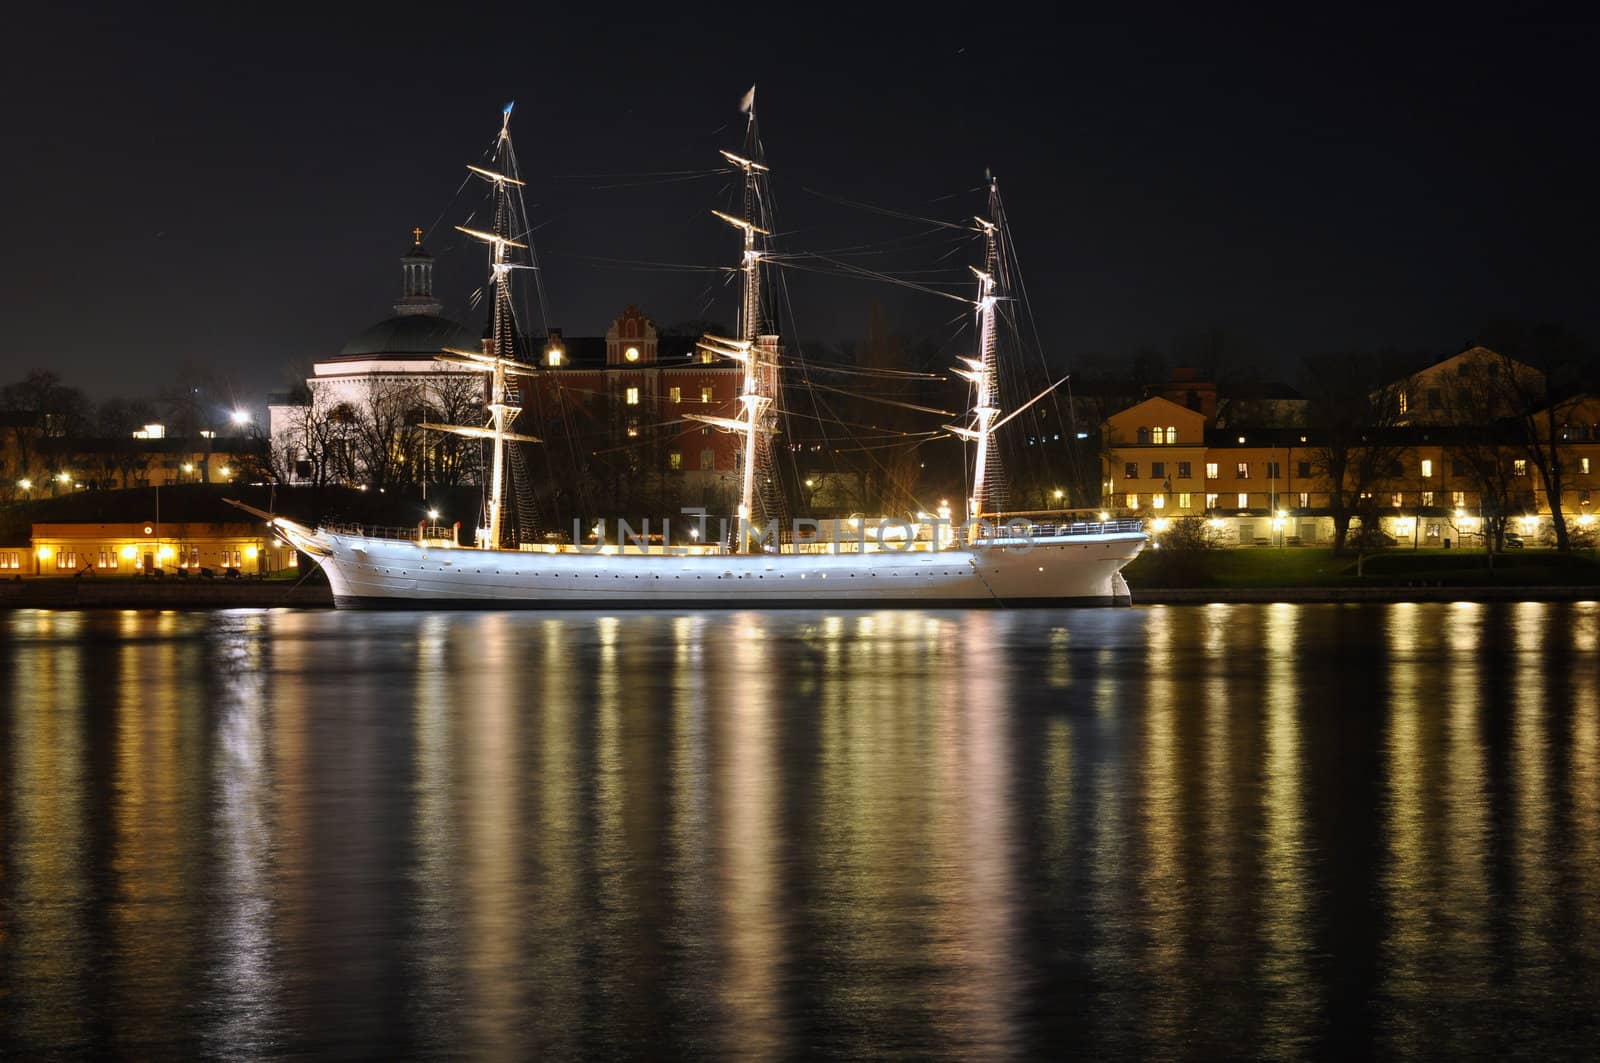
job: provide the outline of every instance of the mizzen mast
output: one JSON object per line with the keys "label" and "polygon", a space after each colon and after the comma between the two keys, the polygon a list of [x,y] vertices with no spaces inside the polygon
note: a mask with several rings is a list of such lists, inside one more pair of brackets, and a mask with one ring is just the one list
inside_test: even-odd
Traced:
{"label": "mizzen mast", "polygon": [[[991,492],[990,482],[1000,480],[998,459],[991,454],[995,420],[1001,412],[998,403],[995,305],[999,258],[997,226],[995,222],[979,217],[974,220],[985,241],[984,269],[971,268],[978,282],[978,297],[975,303],[979,341],[977,358],[960,358],[963,364],[954,371],[974,385],[973,423],[968,427],[946,426],[947,430],[961,438],[976,442],[972,489],[967,508],[968,521],[982,517]],[[997,182],[990,176],[990,213],[998,218],[998,195]]]}
{"label": "mizzen mast", "polygon": [[506,443],[511,442],[541,442],[537,437],[508,431],[522,409],[508,402],[507,372],[537,373],[537,367],[514,359],[516,327],[511,288],[511,272],[518,267],[508,252],[514,248],[527,249],[527,244],[513,240],[511,190],[525,183],[502,171],[514,165],[508,122],[514,105],[508,103],[502,113],[502,128],[496,142],[495,159],[497,170],[468,165],[468,171],[490,182],[494,190],[494,220],[491,232],[457,225],[456,230],[489,245],[493,298],[490,341],[486,352],[447,348],[436,360],[489,375],[488,425],[477,427],[424,423],[420,427],[493,441],[492,477],[488,505],[488,525],[482,547],[500,549],[504,506]]}
{"label": "mizzen mast", "polygon": [[[761,162],[725,150],[720,152],[725,160],[744,173],[743,217],[737,217],[713,209],[712,214],[743,233],[742,290],[737,339],[707,335],[698,343],[701,350],[741,362],[744,368],[738,418],[690,414],[686,418],[744,435],[739,528],[732,548],[737,552],[746,552],[753,513],[758,461],[761,451],[759,433],[766,430],[765,418],[775,396],[769,394],[772,375],[766,356],[776,356],[775,338],[761,336],[760,267],[761,254],[756,236],[771,236],[769,231],[756,225],[759,178],[770,169]],[[747,115],[746,150],[753,156],[759,153],[752,88],[743,101],[742,109]]]}

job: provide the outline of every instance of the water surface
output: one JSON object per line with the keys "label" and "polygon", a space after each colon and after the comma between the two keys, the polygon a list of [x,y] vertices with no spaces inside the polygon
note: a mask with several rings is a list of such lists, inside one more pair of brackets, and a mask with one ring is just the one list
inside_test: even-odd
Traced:
{"label": "water surface", "polygon": [[1086,611],[652,614],[9,612],[0,627],[0,1055],[634,1056],[763,1059],[816,1055],[933,1058],[1227,1056],[1580,1057],[1600,1041],[1600,605],[1231,605]]}

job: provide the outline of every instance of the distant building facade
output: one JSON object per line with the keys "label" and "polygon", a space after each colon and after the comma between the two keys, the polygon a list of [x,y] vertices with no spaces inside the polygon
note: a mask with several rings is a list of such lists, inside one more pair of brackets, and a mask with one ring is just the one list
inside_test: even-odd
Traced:
{"label": "distant building facade", "polygon": [[[1208,520],[1223,546],[1307,545],[1332,542],[1334,527],[1322,437],[1303,423],[1219,426],[1210,416],[1223,406],[1214,400],[1183,404],[1156,395],[1109,416],[1103,428],[1102,503],[1107,512],[1144,517],[1158,534],[1173,518],[1198,517]],[[1480,455],[1510,407],[1489,408],[1481,423],[1463,423],[1445,383],[1492,371],[1522,375],[1533,386],[1535,371],[1479,347],[1442,361],[1393,384],[1399,417],[1393,426],[1374,431],[1394,457],[1368,487],[1367,508],[1377,514],[1381,530],[1396,541],[1436,546],[1481,543],[1485,502],[1464,450]],[[1563,481],[1561,507],[1569,526],[1580,532],[1595,526],[1600,492],[1600,398],[1585,397],[1564,406],[1557,430]],[[1541,536],[1549,527],[1551,501],[1524,448],[1508,442],[1490,445],[1507,476],[1506,498],[1517,511],[1510,528],[1522,536]]]}
{"label": "distant building facade", "polygon": [[126,437],[68,435],[35,423],[25,415],[7,414],[0,423],[0,469],[5,477],[0,499],[18,501],[55,496],[81,490],[113,490],[197,483],[226,483],[261,478],[262,442],[246,435],[220,435],[209,431],[188,437],[168,436],[162,424],[150,424]]}

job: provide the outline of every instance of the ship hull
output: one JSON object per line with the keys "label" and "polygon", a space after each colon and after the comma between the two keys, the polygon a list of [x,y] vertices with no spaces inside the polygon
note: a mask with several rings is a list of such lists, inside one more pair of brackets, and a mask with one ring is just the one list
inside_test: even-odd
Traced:
{"label": "ship hull", "polygon": [[898,552],[724,555],[559,553],[468,550],[318,531],[301,543],[325,568],[337,606],[349,608],[594,609],[680,609],[963,606],[970,607],[1099,606],[1130,604],[1129,590],[1119,571],[1144,548],[1145,536],[1135,533],[1083,536],[977,548]]}

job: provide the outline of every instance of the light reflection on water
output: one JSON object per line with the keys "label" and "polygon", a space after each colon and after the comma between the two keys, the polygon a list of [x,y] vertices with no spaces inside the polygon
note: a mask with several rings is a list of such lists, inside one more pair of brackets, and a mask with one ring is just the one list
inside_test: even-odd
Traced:
{"label": "light reflection on water", "polygon": [[769,1059],[807,1055],[996,1058],[1079,1052],[1092,1055],[1576,1055],[1600,1037],[1600,607],[1523,605],[1208,606],[1074,612],[693,614],[6,613],[0,624],[0,1051],[135,1055],[639,1055]]}

